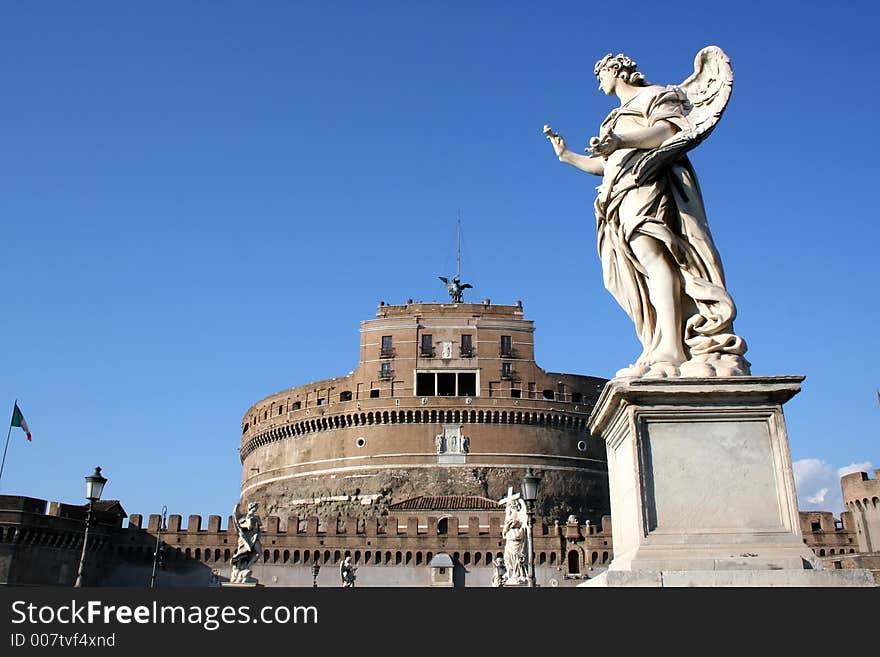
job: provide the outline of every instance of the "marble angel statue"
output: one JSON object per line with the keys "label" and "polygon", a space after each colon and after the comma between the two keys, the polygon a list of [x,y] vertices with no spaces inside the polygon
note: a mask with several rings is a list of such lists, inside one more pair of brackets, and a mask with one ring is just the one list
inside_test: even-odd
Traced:
{"label": "marble angel statue", "polygon": [[528,519],[523,500],[519,494],[509,494],[506,499],[505,519],[502,529],[502,536],[505,540],[503,556],[505,575],[502,585],[522,585],[528,581],[528,575],[526,567],[525,547]]}
{"label": "marble angel statue", "polygon": [[633,321],[643,350],[633,364],[617,372],[617,377],[701,377],[749,375],[751,366],[744,357],[747,348],[743,339],[734,333],[735,304],[726,290],[721,261],[710,232],[697,179],[686,153],[704,140],[716,126],[730,98],[733,76],[728,56],[717,46],[710,46],[697,53],[694,73],[678,86],[661,86],[647,82],[634,61],[624,54],[606,55],[594,67],[601,91],[619,98],[620,104],[604,120],[585,155],[568,150],[565,140],[548,126],[543,129],[560,161],[602,178],[594,206],[597,224],[598,249],[602,264],[604,284]]}
{"label": "marble angel statue", "polygon": [[357,568],[353,564],[350,556],[346,556],[340,564],[339,571],[343,588],[353,588],[355,585]]}
{"label": "marble angel statue", "polygon": [[237,517],[235,506],[233,509],[232,518],[238,537],[237,549],[231,558],[231,568],[230,583],[246,583],[255,581],[252,577],[252,567],[261,554],[262,549],[260,539],[261,533],[261,520],[257,514],[258,502],[249,502],[246,514]]}

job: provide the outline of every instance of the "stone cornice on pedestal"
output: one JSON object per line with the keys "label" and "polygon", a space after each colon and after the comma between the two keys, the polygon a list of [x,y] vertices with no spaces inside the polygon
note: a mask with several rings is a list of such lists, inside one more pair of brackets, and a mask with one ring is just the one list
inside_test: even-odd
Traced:
{"label": "stone cornice on pedestal", "polygon": [[606,384],[588,421],[588,425],[593,435],[600,435],[620,410],[624,401],[642,406],[661,406],[670,402],[678,406],[684,403],[708,404],[715,407],[727,405],[738,406],[745,404],[752,405],[762,403],[776,405],[784,404],[798,393],[806,376],[747,376],[749,377],[644,379],[624,378],[612,379]]}

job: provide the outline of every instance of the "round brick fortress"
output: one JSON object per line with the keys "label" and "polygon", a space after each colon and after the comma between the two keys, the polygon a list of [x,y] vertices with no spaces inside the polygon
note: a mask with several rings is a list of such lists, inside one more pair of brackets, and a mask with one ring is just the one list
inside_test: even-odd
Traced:
{"label": "round brick fortress", "polygon": [[478,496],[499,500],[511,485],[517,488],[528,465],[542,475],[538,507],[540,515],[565,521],[570,513],[596,522],[609,513],[607,467],[604,444],[588,434],[587,419],[606,380],[594,377],[545,372],[534,362],[534,323],[524,319],[522,305],[493,305],[485,303],[419,303],[394,306],[379,304],[376,319],[361,322],[360,365],[349,375],[291,388],[256,402],[243,417],[240,455],[243,468],[241,502],[259,501],[261,515],[300,515],[364,517],[385,514],[390,506],[418,496]]}

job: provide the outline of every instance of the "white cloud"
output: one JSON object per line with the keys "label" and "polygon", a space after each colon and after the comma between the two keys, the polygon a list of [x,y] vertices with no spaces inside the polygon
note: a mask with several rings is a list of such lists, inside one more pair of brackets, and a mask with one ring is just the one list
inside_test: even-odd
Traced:
{"label": "white cloud", "polygon": [[819,459],[802,459],[792,463],[797,493],[799,510],[806,511],[811,510],[828,511],[837,516],[844,508],[840,486],[840,475],[832,465]]}
{"label": "white cloud", "polygon": [[836,471],[839,477],[856,472],[871,472],[873,468],[873,464],[869,461],[865,461],[858,463],[852,463],[846,466],[841,467]]}
{"label": "white cloud", "polygon": [[823,488],[814,495],[807,498],[807,501],[812,504],[821,504],[823,503],[828,492],[828,488]]}

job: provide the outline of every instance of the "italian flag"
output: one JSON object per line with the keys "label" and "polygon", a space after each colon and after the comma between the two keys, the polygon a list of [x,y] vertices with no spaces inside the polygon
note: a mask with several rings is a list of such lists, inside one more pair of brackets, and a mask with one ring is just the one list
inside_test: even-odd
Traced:
{"label": "italian flag", "polygon": [[12,417],[11,426],[16,427],[21,427],[26,434],[28,441],[32,440],[30,429],[23,415],[16,402],[14,406],[14,409]]}

